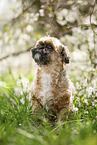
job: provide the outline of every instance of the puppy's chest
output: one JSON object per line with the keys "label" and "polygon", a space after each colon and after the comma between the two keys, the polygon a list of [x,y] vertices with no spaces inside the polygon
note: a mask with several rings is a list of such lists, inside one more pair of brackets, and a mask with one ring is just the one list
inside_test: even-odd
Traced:
{"label": "puppy's chest", "polygon": [[52,97],[52,89],[53,91],[52,84],[52,79],[51,75],[46,73],[42,73],[41,77],[41,81],[42,89],[40,93],[40,94],[43,104],[47,103],[47,101],[50,101]]}

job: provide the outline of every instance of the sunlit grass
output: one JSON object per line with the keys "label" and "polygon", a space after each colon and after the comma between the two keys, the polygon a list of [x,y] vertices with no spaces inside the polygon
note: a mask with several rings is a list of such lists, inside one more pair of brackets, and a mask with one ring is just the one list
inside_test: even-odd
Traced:
{"label": "sunlit grass", "polygon": [[[92,92],[90,98],[88,99],[87,100],[88,96],[86,96],[87,101],[84,100],[84,89],[87,89],[82,87],[78,90],[77,89],[77,93],[75,96],[74,103],[77,108],[78,106],[78,111],[76,115],[72,115],[72,111],[68,119],[63,122],[62,122],[58,120],[58,121],[54,123],[48,120],[48,119],[45,114],[46,114],[45,109],[38,113],[39,112],[37,112],[33,114],[32,109],[31,102],[29,98],[28,83],[24,85],[22,80],[23,78],[19,76],[19,79],[14,79],[12,85],[10,82],[12,79],[10,75],[7,76],[9,77],[3,80],[8,84],[6,85],[11,87],[1,87],[0,90],[0,145],[31,145],[31,144],[36,145],[96,145],[97,143],[97,107],[95,102],[95,98],[93,99],[94,94],[93,93],[95,92]],[[17,94],[15,87],[15,86],[19,89]]]}

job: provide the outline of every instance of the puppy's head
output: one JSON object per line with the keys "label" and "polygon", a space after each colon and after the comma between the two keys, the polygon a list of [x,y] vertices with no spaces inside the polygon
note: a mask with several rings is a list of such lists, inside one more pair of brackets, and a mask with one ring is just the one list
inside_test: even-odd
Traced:
{"label": "puppy's head", "polygon": [[67,47],[60,43],[60,42],[57,38],[51,37],[44,37],[42,38],[38,41],[37,42],[35,46],[36,47],[31,49],[32,55],[32,56],[35,61],[39,66],[43,65],[47,65],[55,61],[60,58],[60,61],[67,63],[69,63],[70,57],[69,58],[69,53]]}

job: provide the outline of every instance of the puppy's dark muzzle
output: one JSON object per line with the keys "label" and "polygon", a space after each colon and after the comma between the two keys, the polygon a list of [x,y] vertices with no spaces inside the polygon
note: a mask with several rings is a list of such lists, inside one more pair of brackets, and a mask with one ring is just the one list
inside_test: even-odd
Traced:
{"label": "puppy's dark muzzle", "polygon": [[39,48],[33,48],[35,49],[31,49],[32,55],[33,58],[36,62],[40,60],[41,56],[41,52]]}

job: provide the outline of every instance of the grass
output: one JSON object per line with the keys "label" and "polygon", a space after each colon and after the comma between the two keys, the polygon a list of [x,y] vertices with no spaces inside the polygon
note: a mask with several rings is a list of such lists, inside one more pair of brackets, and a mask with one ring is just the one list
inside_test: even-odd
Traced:
{"label": "grass", "polygon": [[[42,111],[38,113],[32,114],[32,108],[31,103],[29,99],[29,94],[27,89],[24,85],[21,77],[20,76],[17,80],[9,75],[4,78],[4,75],[1,79],[2,83],[3,81],[8,85],[5,87],[1,87],[0,90],[0,145],[53,145],[97,145],[97,113],[96,96],[93,91],[88,99],[87,95],[86,97],[85,95],[85,90],[87,89],[82,86],[79,91],[78,89],[76,94],[75,96],[74,103],[77,108],[78,106],[78,111],[75,116],[71,114],[68,118],[68,119],[63,122],[62,123],[59,119],[57,122],[53,123],[47,120],[45,111],[43,109]],[[18,91],[13,86],[17,87]],[[19,84],[19,86],[16,85]]]}

